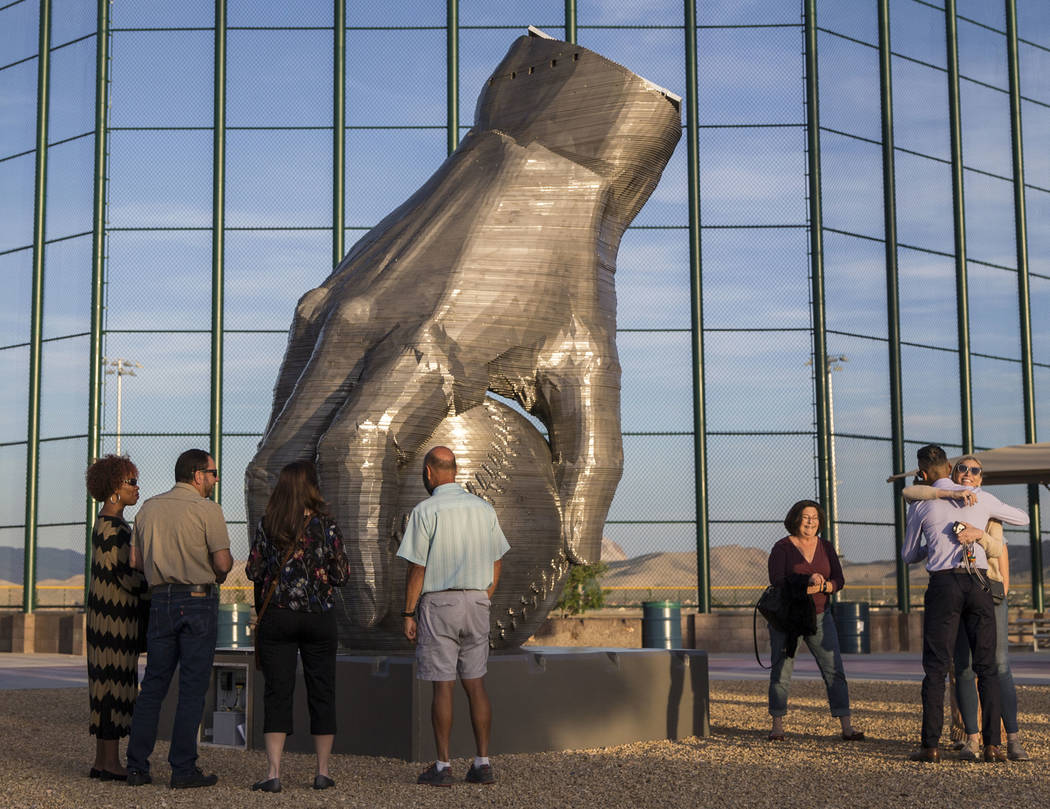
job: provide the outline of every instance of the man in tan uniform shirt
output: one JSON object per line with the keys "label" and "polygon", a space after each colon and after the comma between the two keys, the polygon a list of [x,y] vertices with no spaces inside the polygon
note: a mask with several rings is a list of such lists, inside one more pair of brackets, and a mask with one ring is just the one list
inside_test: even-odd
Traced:
{"label": "man in tan uniform shirt", "polygon": [[175,467],[176,487],[143,503],[136,517],[130,563],[144,571],[151,593],[146,670],[134,711],[127,753],[129,786],[152,783],[149,760],[155,744],[161,705],[177,665],[179,672],[179,691],[168,760],[172,768],[170,788],[208,787],[217,783],[217,775],[205,775],[197,766],[197,732],[211,675],[217,631],[218,584],[224,581],[233,564],[222,508],[210,498],[219,474],[214,460],[205,450],[193,449],[180,454]]}

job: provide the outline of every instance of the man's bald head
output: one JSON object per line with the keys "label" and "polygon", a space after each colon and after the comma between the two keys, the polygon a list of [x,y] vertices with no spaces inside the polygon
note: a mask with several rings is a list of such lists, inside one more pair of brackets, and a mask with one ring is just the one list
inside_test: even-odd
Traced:
{"label": "man's bald head", "polygon": [[424,482],[428,492],[432,492],[437,486],[455,482],[457,470],[455,455],[448,447],[438,446],[431,449],[424,458]]}

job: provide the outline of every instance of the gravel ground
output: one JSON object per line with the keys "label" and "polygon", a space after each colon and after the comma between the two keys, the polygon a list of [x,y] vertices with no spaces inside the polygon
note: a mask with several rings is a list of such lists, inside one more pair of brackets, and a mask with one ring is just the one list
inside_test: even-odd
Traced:
{"label": "gravel ground", "polygon": [[[560,753],[497,755],[493,760],[500,782],[493,786],[459,784],[448,790],[415,785],[415,777],[424,765],[380,758],[334,756],[332,772],[338,787],[321,793],[308,788],[313,776],[312,755],[286,754],[280,794],[251,793],[249,785],[265,774],[265,754],[203,747],[200,765],[221,775],[217,787],[176,792],[167,788],[166,743],[159,743],[153,757],[158,784],[136,788],[87,779],[94,743],[86,732],[87,689],[0,691],[0,728],[4,742],[0,762],[0,807],[7,809],[66,807],[224,807],[472,807],[676,807],[856,807],[860,809],[1002,807],[1012,809],[1050,806],[1050,686],[1018,686],[1023,737],[1033,761],[1002,764],[972,764],[951,760],[935,766],[906,761],[917,742],[920,713],[918,683],[850,683],[855,725],[866,732],[868,741],[847,744],[839,740],[819,682],[795,681],[785,743],[766,742],[765,682],[744,681],[712,683],[711,736]],[[469,762],[454,761],[454,770],[461,778]]]}

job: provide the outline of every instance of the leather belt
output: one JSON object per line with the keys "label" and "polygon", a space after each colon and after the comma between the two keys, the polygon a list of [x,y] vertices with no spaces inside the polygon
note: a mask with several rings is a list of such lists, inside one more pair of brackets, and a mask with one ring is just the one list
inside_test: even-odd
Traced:
{"label": "leather belt", "polygon": [[[931,575],[948,574],[970,575],[971,569],[965,566],[956,566],[956,567],[938,570],[931,573]],[[977,571],[984,575],[987,575],[987,570],[980,568],[973,568]]]}
{"label": "leather belt", "polygon": [[166,593],[187,592],[193,594],[200,594],[209,595],[215,592],[215,584],[167,583],[153,586],[150,589],[151,594]]}

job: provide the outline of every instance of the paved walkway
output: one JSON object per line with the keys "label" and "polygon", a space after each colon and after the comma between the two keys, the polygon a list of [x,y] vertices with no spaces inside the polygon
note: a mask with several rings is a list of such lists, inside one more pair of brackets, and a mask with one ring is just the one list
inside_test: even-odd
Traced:
{"label": "paved walkway", "polygon": [[[842,656],[847,680],[868,681],[922,681],[923,675],[920,653],[881,653],[877,654],[850,654]],[[769,671],[761,669],[756,662],[754,654],[712,653],[709,657],[709,671],[711,680],[743,680],[766,679]],[[1050,653],[1017,652],[1010,654],[1010,665],[1015,684],[1038,685],[1050,685]],[[795,678],[813,679],[821,677],[815,661],[804,645],[800,643],[793,674]],[[762,656],[763,663],[769,664],[768,652]]]}
{"label": "paved walkway", "polygon": [[[0,690],[86,687],[87,683],[85,658],[56,654],[32,654],[0,653]],[[920,681],[923,676],[919,654],[915,653],[844,655],[844,662],[847,679],[860,681]],[[768,678],[768,672],[757,665],[753,654],[729,653],[711,653],[709,657],[709,671],[711,680],[761,680]],[[1050,653],[1017,652],[1011,655],[1010,661],[1015,683],[1031,685],[1050,685]],[[807,650],[800,646],[793,676],[797,678],[816,679],[820,676],[814,660]],[[140,662],[140,677],[144,661],[143,657]],[[763,663],[768,662],[768,657],[763,657]]]}

